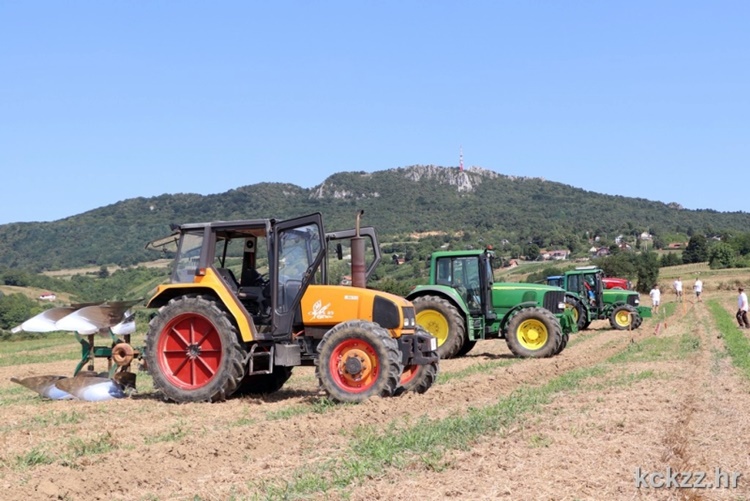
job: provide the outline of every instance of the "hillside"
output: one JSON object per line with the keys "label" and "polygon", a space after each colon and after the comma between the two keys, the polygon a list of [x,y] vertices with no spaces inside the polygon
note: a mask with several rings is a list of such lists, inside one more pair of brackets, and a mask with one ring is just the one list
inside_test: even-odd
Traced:
{"label": "hillside", "polygon": [[514,243],[534,242],[542,245],[583,246],[587,236],[602,235],[613,238],[617,233],[635,234],[646,229],[655,234],[702,232],[708,234],[746,230],[750,225],[750,213],[724,213],[708,210],[685,210],[678,206],[643,199],[599,194],[539,178],[514,177],[475,167],[462,171],[453,167],[412,166],[374,172],[345,172],[334,174],[316,187],[305,189],[291,184],[263,183],[240,187],[221,194],[166,194],[156,197],[130,199],[54,222],[9,224],[0,226],[0,266],[40,271],[71,267],[113,264],[125,266],[155,259],[154,253],[143,248],[146,242],[169,232],[169,223],[275,217],[284,218],[320,210],[329,230],[353,226],[355,210],[365,209],[365,223],[375,226],[383,237],[435,230],[468,232],[467,242],[480,239],[489,243],[505,239]]}

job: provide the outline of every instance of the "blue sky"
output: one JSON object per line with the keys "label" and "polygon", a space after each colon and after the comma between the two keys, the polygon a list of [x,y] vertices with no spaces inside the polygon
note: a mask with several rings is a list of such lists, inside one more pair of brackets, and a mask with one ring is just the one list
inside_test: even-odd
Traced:
{"label": "blue sky", "polygon": [[175,193],[216,193],[259,182],[289,182],[309,189],[339,171],[374,171],[419,164],[458,166],[461,147],[465,166],[478,166],[507,175],[541,177],[599,193],[678,203],[689,209],[707,209],[750,212],[750,2],[742,1],[381,1],[0,1],[0,169],[2,173],[0,223],[57,220],[130,198]]}

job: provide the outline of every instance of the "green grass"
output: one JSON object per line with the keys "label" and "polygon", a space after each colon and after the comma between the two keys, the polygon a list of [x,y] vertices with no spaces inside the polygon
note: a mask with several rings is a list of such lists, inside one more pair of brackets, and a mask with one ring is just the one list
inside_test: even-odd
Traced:
{"label": "green grass", "polygon": [[681,359],[686,358],[700,349],[700,338],[692,334],[686,333],[679,337],[674,337],[656,336],[647,338],[639,342],[629,344],[625,350],[614,356],[610,359],[611,363],[616,363],[647,362],[660,360]]}
{"label": "green grass", "polygon": [[312,413],[319,414],[323,414],[351,404],[338,404],[327,398],[317,398],[309,404],[303,404],[291,406],[278,411],[271,411],[266,413],[266,419],[270,421],[287,419],[301,415]]}
{"label": "green grass", "polygon": [[745,330],[739,329],[735,318],[716,300],[707,301],[707,306],[719,331],[721,332],[727,352],[732,361],[733,365],[738,369],[745,380],[750,380],[750,342],[745,335]]}
{"label": "green grass", "polygon": [[40,465],[52,464],[56,461],[55,457],[48,454],[47,452],[40,448],[36,447],[22,455],[15,456],[15,467],[19,469],[25,469],[34,467]]}
{"label": "green grass", "polygon": [[164,433],[157,435],[144,437],[144,443],[147,445],[158,443],[167,442],[175,442],[180,440],[187,435],[187,430],[183,427],[184,423],[178,422],[174,427],[174,428]]}
{"label": "green grass", "polygon": [[416,464],[431,471],[441,471],[450,465],[444,457],[452,450],[464,450],[486,435],[501,434],[517,423],[520,417],[537,410],[543,405],[549,403],[555,395],[576,390],[583,380],[602,374],[604,369],[596,367],[575,370],[560,376],[540,387],[521,388],[494,404],[483,408],[469,408],[466,413],[442,419],[420,418],[416,424],[398,426],[392,423],[388,429],[382,430],[368,426],[362,426],[355,431],[346,452],[339,457],[328,460],[321,464],[310,465],[299,469],[289,481],[262,481],[250,484],[258,491],[264,492],[264,499],[294,499],[337,490],[339,495],[346,495],[345,490],[354,484],[385,474],[388,468],[402,469]]}
{"label": "green grass", "polygon": [[90,440],[85,440],[78,438],[71,439],[68,445],[73,458],[85,456],[103,454],[118,449],[119,447],[111,433],[107,432],[100,436]]}

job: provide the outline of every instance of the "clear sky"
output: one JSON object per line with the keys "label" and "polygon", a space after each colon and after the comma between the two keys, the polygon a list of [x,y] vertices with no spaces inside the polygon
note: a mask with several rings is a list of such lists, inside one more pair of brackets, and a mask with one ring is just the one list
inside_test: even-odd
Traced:
{"label": "clear sky", "polygon": [[0,224],[22,221],[53,221],[130,198],[175,193],[212,194],[259,182],[289,182],[309,189],[339,171],[374,171],[419,164],[458,166],[461,147],[465,166],[478,166],[508,175],[540,177],[601,193],[678,203],[687,208],[750,212],[750,3],[746,1],[558,1],[478,0],[132,1],[0,1]]}

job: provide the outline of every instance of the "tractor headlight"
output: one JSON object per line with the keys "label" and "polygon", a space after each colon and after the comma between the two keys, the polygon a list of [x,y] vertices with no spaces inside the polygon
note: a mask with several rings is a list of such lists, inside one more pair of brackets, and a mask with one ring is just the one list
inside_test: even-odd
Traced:
{"label": "tractor headlight", "polygon": [[403,310],[403,315],[404,319],[403,323],[403,327],[408,329],[412,329],[416,327],[415,312],[413,307],[404,307]]}
{"label": "tractor headlight", "polygon": [[564,311],[566,308],[566,303],[564,302],[559,302],[557,306],[559,311]]}

